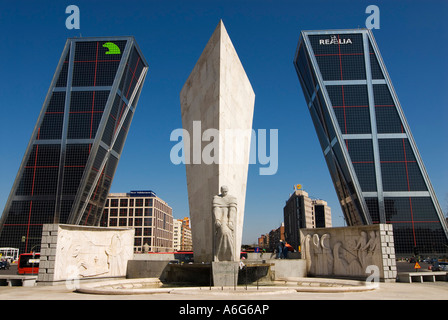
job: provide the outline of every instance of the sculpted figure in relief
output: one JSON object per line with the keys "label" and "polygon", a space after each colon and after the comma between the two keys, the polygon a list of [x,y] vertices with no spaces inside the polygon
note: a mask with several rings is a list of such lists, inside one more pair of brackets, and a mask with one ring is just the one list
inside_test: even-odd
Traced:
{"label": "sculpted figure in relief", "polygon": [[370,237],[364,248],[364,249],[367,253],[365,263],[365,265],[363,265],[364,269],[368,266],[371,265],[375,265],[379,267],[380,267],[382,263],[381,260],[382,258],[381,254],[377,252],[381,250],[380,240],[378,232],[372,231],[370,231],[369,235],[371,236]]}
{"label": "sculpted figure in relief", "polygon": [[329,275],[333,274],[333,268],[334,262],[332,250],[330,246],[330,236],[329,234],[325,234],[321,236],[322,256],[322,274]]}
{"label": "sculpted figure in relief", "polygon": [[121,257],[122,247],[122,242],[120,237],[117,233],[112,236],[110,247],[106,248],[105,253],[107,254],[108,260],[109,271],[112,276],[122,275],[120,274],[126,273],[126,267],[123,262]]}
{"label": "sculpted figure in relief", "polygon": [[302,240],[302,258],[306,259],[307,271],[313,275],[325,275],[358,276],[363,276],[368,265],[375,265],[379,267],[382,265],[381,247],[379,233],[374,231],[366,232],[361,230],[361,233],[349,240],[345,240],[345,245],[340,241],[336,241],[332,246],[330,234],[306,234]]}
{"label": "sculpted figure in relief", "polygon": [[235,224],[237,212],[237,201],[236,197],[229,195],[227,186],[221,186],[221,194],[214,196],[213,201],[214,234],[214,261],[235,261]]}
{"label": "sculpted figure in relief", "polygon": [[364,231],[362,231],[358,241],[355,247],[357,254],[358,260],[361,266],[363,266],[366,264],[367,252],[367,233]]}

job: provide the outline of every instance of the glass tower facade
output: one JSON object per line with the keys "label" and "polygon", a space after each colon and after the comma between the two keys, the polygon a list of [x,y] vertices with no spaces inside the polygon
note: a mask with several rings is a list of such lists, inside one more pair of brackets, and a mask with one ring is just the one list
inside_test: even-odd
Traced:
{"label": "glass tower facade", "polygon": [[443,254],[447,253],[448,235],[447,225],[400,104],[371,31],[364,29],[348,30],[302,31],[295,56],[294,63],[311,116],[348,226],[381,223],[393,223],[395,250],[398,255],[421,254]]}
{"label": "glass tower facade", "polygon": [[22,252],[39,250],[42,233],[42,225],[50,223],[63,223],[95,226],[99,224],[107,197],[147,72],[148,65],[133,37],[112,37],[110,38],[72,38],[67,41],[15,180],[0,221],[0,245],[17,248]]}

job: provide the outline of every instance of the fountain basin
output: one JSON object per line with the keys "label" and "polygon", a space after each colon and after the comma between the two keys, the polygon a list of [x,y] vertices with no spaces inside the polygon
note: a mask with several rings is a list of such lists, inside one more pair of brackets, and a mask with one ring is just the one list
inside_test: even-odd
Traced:
{"label": "fountain basin", "polygon": [[229,295],[268,294],[287,294],[303,292],[329,293],[342,292],[358,292],[375,290],[376,287],[362,281],[337,279],[315,278],[286,278],[277,280],[270,282],[264,282],[257,285],[242,285],[225,287],[201,286],[190,286],[187,284],[164,284],[157,278],[147,278],[143,279],[129,279],[105,281],[83,284],[75,291],[90,294],[115,295],[156,294],[174,294],[197,295]]}

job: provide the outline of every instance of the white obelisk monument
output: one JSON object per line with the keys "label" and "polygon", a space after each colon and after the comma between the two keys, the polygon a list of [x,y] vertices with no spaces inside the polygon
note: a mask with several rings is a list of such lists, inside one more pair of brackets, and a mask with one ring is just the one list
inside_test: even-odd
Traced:
{"label": "white obelisk monument", "polygon": [[242,236],[252,126],[255,96],[251,85],[222,21],[220,21],[181,91],[180,96],[185,153],[188,196],[193,242],[194,259],[196,263],[213,261],[215,232],[212,205],[214,196],[219,195],[221,186],[226,186],[229,193],[237,200],[237,211],[234,224],[234,257],[229,261],[239,261]]}

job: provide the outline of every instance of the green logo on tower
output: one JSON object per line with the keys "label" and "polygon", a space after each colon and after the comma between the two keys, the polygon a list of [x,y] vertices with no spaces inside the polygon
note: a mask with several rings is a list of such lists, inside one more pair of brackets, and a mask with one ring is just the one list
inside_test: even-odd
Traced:
{"label": "green logo on tower", "polygon": [[103,44],[103,47],[108,48],[108,51],[104,54],[121,54],[120,48],[115,44],[111,42],[107,42]]}

